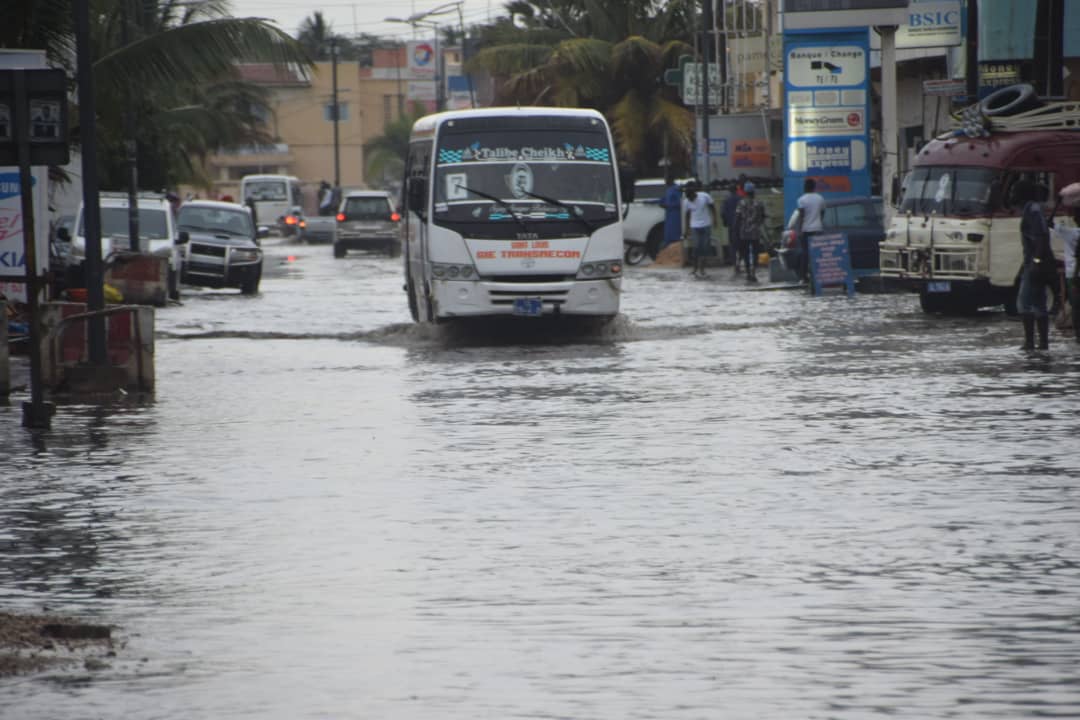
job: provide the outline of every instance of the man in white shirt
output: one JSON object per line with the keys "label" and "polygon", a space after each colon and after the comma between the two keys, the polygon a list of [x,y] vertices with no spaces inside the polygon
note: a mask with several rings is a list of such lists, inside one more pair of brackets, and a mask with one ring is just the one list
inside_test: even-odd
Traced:
{"label": "man in white shirt", "polygon": [[824,228],[822,218],[825,205],[825,198],[820,194],[816,192],[816,181],[812,178],[807,178],[804,182],[804,193],[797,199],[797,211],[789,223],[789,229],[793,228],[801,220],[799,236],[800,252],[798,273],[803,281],[809,282],[809,260],[808,239],[810,235],[822,232]]}
{"label": "man in white shirt", "polygon": [[712,253],[711,229],[716,220],[716,212],[712,198],[706,193],[701,191],[701,185],[697,180],[691,180],[686,187],[686,197],[683,203],[686,224],[688,228],[693,241],[692,245],[694,249],[694,269],[692,273],[695,277],[706,278],[705,267],[705,258]]}
{"label": "man in white shirt", "polygon": [[1063,227],[1055,226],[1053,231],[1063,242],[1064,248],[1065,275],[1067,286],[1067,295],[1071,308],[1071,316],[1074,333],[1074,340],[1080,344],[1080,279],[1077,275],[1078,263],[1077,253],[1080,242],[1080,207],[1073,209],[1074,227]]}

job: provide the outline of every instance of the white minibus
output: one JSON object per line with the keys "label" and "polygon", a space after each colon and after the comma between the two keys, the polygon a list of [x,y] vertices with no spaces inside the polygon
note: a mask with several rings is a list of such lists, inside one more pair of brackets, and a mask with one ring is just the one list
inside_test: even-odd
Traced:
{"label": "white minibus", "polygon": [[452,318],[504,315],[530,317],[559,315],[610,318],[619,312],[623,265],[622,202],[632,200],[632,174],[619,172],[609,127],[602,114],[593,110],[525,107],[476,109],[440,113],[419,119],[413,126],[403,188],[406,223],[403,247],[405,283],[410,311],[416,322],[437,322]]}

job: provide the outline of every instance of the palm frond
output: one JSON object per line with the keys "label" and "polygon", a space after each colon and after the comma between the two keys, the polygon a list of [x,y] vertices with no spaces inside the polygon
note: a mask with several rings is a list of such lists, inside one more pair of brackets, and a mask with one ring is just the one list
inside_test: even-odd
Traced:
{"label": "palm frond", "polygon": [[552,47],[545,45],[537,45],[521,43],[486,47],[469,59],[465,66],[466,71],[486,70],[493,75],[513,75],[534,69],[548,62],[552,55]]}
{"label": "palm frond", "polygon": [[263,20],[251,18],[228,18],[197,22],[169,29],[141,39],[106,54],[94,63],[94,79],[96,86],[106,92],[122,93],[129,89],[150,86],[197,83],[215,80],[230,72],[237,61],[311,65],[309,57],[293,38]]}
{"label": "palm frond", "polygon": [[648,103],[635,90],[631,90],[625,94],[610,108],[609,115],[613,131],[620,156],[632,160],[636,159],[641,155],[646,143],[647,129]]}

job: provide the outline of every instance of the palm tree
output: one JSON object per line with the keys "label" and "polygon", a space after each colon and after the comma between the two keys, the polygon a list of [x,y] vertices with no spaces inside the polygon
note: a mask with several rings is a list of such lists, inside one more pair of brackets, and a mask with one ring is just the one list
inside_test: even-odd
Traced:
{"label": "palm tree", "polygon": [[470,66],[507,77],[496,99],[505,104],[542,105],[595,108],[605,113],[611,123],[620,155],[636,166],[639,172],[651,174],[664,157],[673,163],[676,172],[685,170],[693,135],[693,113],[681,104],[674,88],[663,83],[664,70],[677,64],[679,55],[690,53],[688,44],[675,40],[661,45],[641,36],[632,36],[616,43],[592,38],[568,38],[553,47],[523,43],[486,47],[471,60]]}
{"label": "palm tree", "polygon": [[[261,19],[228,17],[226,0],[90,0],[90,39],[92,49],[101,187],[123,187],[126,177],[124,143],[133,135],[138,147],[140,186],[158,188],[200,180],[199,157],[220,146],[267,140],[257,120],[270,113],[258,88],[238,82],[236,67],[238,62],[264,62],[310,66],[310,58],[293,38]],[[14,12],[6,16],[0,35],[0,47],[32,42],[63,64],[71,56],[72,38],[61,18],[72,18],[73,0],[18,0]],[[134,113],[134,128],[124,122],[127,109]],[[57,32],[48,24],[54,22],[65,31]]]}
{"label": "palm tree", "polygon": [[365,158],[365,177],[370,184],[384,187],[393,184],[395,180],[402,177],[409,146],[410,135],[414,122],[426,113],[422,105],[415,102],[408,113],[385,125],[383,134],[367,141],[363,147]]}

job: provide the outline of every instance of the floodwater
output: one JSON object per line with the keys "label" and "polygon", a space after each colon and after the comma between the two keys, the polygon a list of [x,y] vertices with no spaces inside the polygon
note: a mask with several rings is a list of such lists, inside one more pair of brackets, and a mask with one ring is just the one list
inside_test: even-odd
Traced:
{"label": "floodwater", "polygon": [[1080,346],[1055,334],[1049,354],[1021,354],[1019,324],[995,313],[964,319],[927,318],[911,295],[810,298],[794,291],[749,291],[720,269],[706,282],[673,270],[629,268],[622,318],[600,335],[545,330],[543,337],[411,326],[401,285],[400,261],[357,254],[335,262],[329,247],[270,245],[261,295],[191,290],[182,305],[158,311],[157,397],[102,406],[62,405],[48,433],[34,435],[20,428],[19,394],[0,413],[0,609],[62,612],[113,625],[124,644],[105,670],[75,668],[0,680],[0,717],[24,720],[87,719],[590,718],[1002,718],[1080,717]]}

